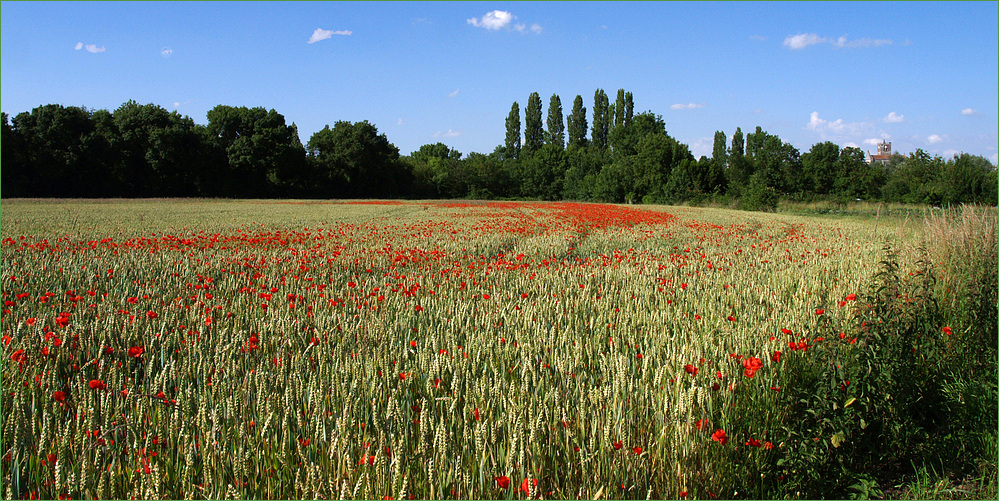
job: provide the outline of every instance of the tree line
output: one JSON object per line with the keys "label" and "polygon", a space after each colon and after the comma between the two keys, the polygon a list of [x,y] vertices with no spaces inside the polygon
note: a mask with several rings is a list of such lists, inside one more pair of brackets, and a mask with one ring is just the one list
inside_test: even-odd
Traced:
{"label": "tree line", "polygon": [[997,204],[996,168],[984,157],[963,153],[947,160],[918,150],[908,156],[894,155],[886,165],[868,164],[862,150],[822,141],[804,153],[759,127],[745,135],[739,127],[730,138],[722,131],[715,132],[712,156],[695,158],[686,145],[671,137],[661,116],[649,111],[635,114],[633,94],[620,88],[613,103],[602,89],[595,90],[589,116],[581,95],[577,95],[567,116],[558,95],[550,96],[546,115],[538,92],[529,94],[523,114],[515,101],[506,119],[505,141],[492,152],[463,154],[441,143],[426,144],[405,157],[372,123],[339,121],[313,134],[303,146],[296,126],[274,110],[219,105],[208,112],[206,126],[154,104],[125,103],[113,111],[49,104],[11,117],[2,114],[2,197],[188,197],[275,198],[506,198],[643,203],[719,202],[748,209],[773,209],[780,198],[799,200],[828,199],[885,201],[941,205],[973,202]]}

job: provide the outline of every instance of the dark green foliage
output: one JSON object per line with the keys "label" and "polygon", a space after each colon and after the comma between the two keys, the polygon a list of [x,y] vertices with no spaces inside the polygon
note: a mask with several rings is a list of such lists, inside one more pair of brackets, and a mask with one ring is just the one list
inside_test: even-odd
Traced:
{"label": "dark green foliage", "polygon": [[306,147],[310,158],[313,163],[325,190],[329,190],[327,196],[355,198],[388,197],[399,192],[407,183],[408,172],[399,158],[398,149],[390,143],[384,134],[378,134],[377,128],[366,121],[354,123],[338,120],[332,129],[328,126],[312,135]]}
{"label": "dark green foliage", "polygon": [[608,98],[605,92],[601,89],[596,89],[594,97],[593,115],[591,137],[591,144],[597,148],[605,150],[608,146],[608,142],[611,123],[609,104]]}
{"label": "dark green foliage", "polygon": [[553,94],[550,100],[547,116],[547,128],[545,136],[545,143],[550,144],[562,150],[565,145],[565,129],[561,101],[557,94]]}
{"label": "dark green foliage", "polygon": [[519,159],[521,148],[521,126],[519,106],[516,100],[512,105],[505,123],[506,127],[505,146],[505,150],[503,153],[504,159]]}
{"label": "dark green foliage", "polygon": [[544,133],[542,117],[542,105],[540,97],[536,91],[530,94],[525,112],[523,154],[529,157],[539,150],[544,143]]}
{"label": "dark green foliage", "polygon": [[586,133],[587,135],[587,128],[586,109],[583,105],[582,96],[578,95],[574,99],[572,112],[567,118],[568,147],[572,149],[586,146],[587,142]]}
{"label": "dark green foliage", "polygon": [[895,154],[887,165],[869,164],[860,148],[842,148],[828,141],[813,145],[805,154],[759,127],[746,136],[737,128],[728,147],[722,130],[715,133],[711,159],[695,160],[687,148],[668,135],[662,117],[650,111],[634,114],[633,93],[619,89],[613,106],[602,88],[595,91],[590,128],[581,96],[575,96],[571,113],[565,116],[557,93],[550,97],[547,120],[543,122],[540,97],[535,91],[529,98],[522,137],[519,103],[514,102],[506,119],[506,140],[489,155],[471,153],[465,158],[441,143],[426,145],[403,160],[394,146],[368,122],[339,122],[312,135],[307,153],[295,126],[274,110],[219,105],[212,109],[204,126],[159,106],[128,101],[113,112],[49,104],[12,117],[2,116],[3,197],[143,197],[166,196],[276,197],[485,197],[686,203],[707,201],[754,210],[775,210],[779,198],[803,201],[822,199],[840,204],[854,199],[953,206],[965,203],[996,204],[999,183],[995,166],[981,156],[962,154],[946,160],[919,150],[907,156]]}

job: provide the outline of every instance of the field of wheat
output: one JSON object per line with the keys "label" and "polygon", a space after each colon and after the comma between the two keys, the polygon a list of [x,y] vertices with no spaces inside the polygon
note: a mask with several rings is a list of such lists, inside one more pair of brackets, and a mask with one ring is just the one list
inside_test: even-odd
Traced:
{"label": "field of wheat", "polygon": [[[902,221],[818,218],[694,208],[510,202],[4,201],[2,209],[2,498],[52,498],[540,499],[770,497],[799,473],[790,461],[803,451],[844,450],[850,433],[820,430],[806,437],[793,425],[805,417],[794,389],[810,364],[827,364],[834,375],[826,396],[837,419],[866,426],[861,414],[853,415],[856,377],[828,361],[851,358],[864,345],[859,310],[888,238],[901,243],[922,238],[922,227]],[[943,340],[960,328],[943,324],[926,327]],[[901,257],[898,274],[916,271],[916,258]]]}

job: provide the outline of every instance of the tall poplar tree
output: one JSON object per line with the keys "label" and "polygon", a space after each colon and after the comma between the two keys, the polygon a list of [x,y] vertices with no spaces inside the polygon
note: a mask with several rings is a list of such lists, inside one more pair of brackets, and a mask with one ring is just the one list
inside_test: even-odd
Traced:
{"label": "tall poplar tree", "polygon": [[625,106],[624,119],[623,123],[626,128],[630,126],[632,122],[634,114],[634,108],[633,95],[631,92],[627,92],[624,98]]}
{"label": "tall poplar tree", "polygon": [[624,126],[624,120],[626,108],[625,103],[625,93],[624,89],[618,89],[614,109],[614,123],[613,127],[616,128]]}
{"label": "tall poplar tree", "polygon": [[732,139],[731,146],[728,157],[728,165],[727,174],[729,191],[737,196],[748,180],[748,176],[746,176],[746,164],[744,156],[744,137],[740,127],[737,127]]}
{"label": "tall poplar tree", "polygon": [[564,149],[565,141],[565,130],[562,107],[560,99],[557,94],[553,94],[550,99],[547,118],[547,125],[546,142],[553,145],[559,149]]}
{"label": "tall poplar tree", "polygon": [[525,154],[530,155],[539,150],[544,142],[544,133],[542,115],[542,105],[540,97],[537,92],[532,92],[529,97],[525,114],[525,119],[524,140],[523,149]]}
{"label": "tall poplar tree", "polygon": [[724,168],[727,164],[727,150],[726,145],[727,139],[725,133],[722,131],[716,131],[714,137],[712,160],[716,162]]}
{"label": "tall poplar tree", "polygon": [[594,96],[593,119],[591,137],[591,143],[596,147],[600,149],[606,149],[608,146],[608,140],[610,125],[610,118],[609,101],[605,92],[601,89],[597,89]]}
{"label": "tall poplar tree", "polygon": [[577,95],[574,100],[572,112],[567,119],[568,144],[569,148],[585,146],[587,141],[586,137],[587,131],[586,109],[583,105],[583,100],[581,95]]}
{"label": "tall poplar tree", "polygon": [[505,157],[511,159],[515,159],[519,157],[521,148],[521,129],[519,105],[516,101],[512,104],[511,110],[506,120]]}

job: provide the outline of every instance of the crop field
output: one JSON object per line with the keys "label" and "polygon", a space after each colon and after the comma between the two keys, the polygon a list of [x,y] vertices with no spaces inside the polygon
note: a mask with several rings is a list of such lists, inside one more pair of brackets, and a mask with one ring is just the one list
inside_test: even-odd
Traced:
{"label": "crop field", "polygon": [[[981,209],[921,218],[829,218],[682,207],[516,202],[318,202],[164,200],[156,201],[4,201],[2,209],[2,498],[275,499],[631,499],[794,498],[829,492],[871,494],[873,476],[856,458],[872,457],[889,437],[901,450],[930,440],[939,428],[896,426],[933,389],[921,384],[959,365],[968,375],[941,390],[968,405],[940,410],[972,421],[963,432],[946,429],[973,459],[995,448],[995,425],[973,420],[995,415],[995,326],[982,328],[981,303],[970,283],[987,292],[995,276],[995,210]],[[964,242],[938,236],[967,226],[975,233]]]}

